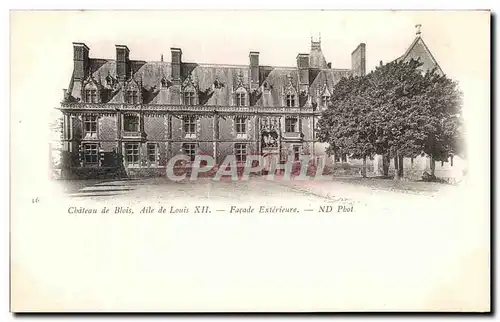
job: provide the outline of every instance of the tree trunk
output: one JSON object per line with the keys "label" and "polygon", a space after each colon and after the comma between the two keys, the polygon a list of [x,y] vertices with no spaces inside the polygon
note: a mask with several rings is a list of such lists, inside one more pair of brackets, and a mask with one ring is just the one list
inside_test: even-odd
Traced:
{"label": "tree trunk", "polygon": [[366,166],[367,168],[366,161],[366,154],[363,158],[362,176],[364,178],[366,178],[367,174],[367,170]]}
{"label": "tree trunk", "polygon": [[390,160],[387,154],[384,154],[382,160],[383,174],[386,178],[389,174],[389,170]]}
{"label": "tree trunk", "polygon": [[403,156],[399,156],[398,160],[398,164],[399,168],[398,169],[399,173],[399,177],[402,178],[404,177],[404,169],[403,160]]}
{"label": "tree trunk", "polygon": [[434,177],[435,175],[435,161],[434,157],[430,156],[430,164],[431,176]]}
{"label": "tree trunk", "polygon": [[394,180],[398,180],[400,179],[399,162],[398,163],[399,159],[399,155],[397,153],[396,156],[394,158],[395,171]]}

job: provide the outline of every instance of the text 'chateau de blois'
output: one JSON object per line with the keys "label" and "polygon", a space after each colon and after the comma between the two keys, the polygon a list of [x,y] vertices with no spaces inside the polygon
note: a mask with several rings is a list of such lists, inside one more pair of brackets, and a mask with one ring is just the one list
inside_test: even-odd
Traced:
{"label": "text 'chateau de blois'", "polygon": [[[62,150],[72,176],[91,177],[97,174],[123,172],[130,176],[164,175],[168,159],[181,153],[193,158],[198,154],[210,155],[219,163],[228,155],[235,155],[237,161],[245,161],[247,155],[274,155],[283,160],[290,158],[297,160],[304,154],[314,158],[325,155],[325,144],[318,142],[315,132],[317,122],[328,103],[333,87],[343,77],[366,75],[366,45],[362,42],[351,52],[351,68],[336,68],[323,57],[320,38],[311,40],[309,53],[296,54],[296,66],[290,67],[261,65],[258,52],[250,51],[246,65],[223,65],[182,61],[182,48],[171,48],[169,61],[146,61],[132,59],[131,50],[125,45],[116,45],[116,59],[90,58],[90,47],[80,42],[73,43],[74,68],[70,83],[60,107],[63,117]],[[423,64],[420,69],[435,69],[439,74],[443,72],[419,33],[415,37],[405,53],[396,59],[405,61],[418,58]],[[430,165],[428,157],[404,160],[405,176],[420,176]],[[436,176],[450,177],[460,161],[455,158],[455,162],[436,163]],[[355,165],[361,163],[345,154],[327,158],[330,164],[341,163]],[[382,158],[377,156],[368,162],[369,174],[381,174]]]}

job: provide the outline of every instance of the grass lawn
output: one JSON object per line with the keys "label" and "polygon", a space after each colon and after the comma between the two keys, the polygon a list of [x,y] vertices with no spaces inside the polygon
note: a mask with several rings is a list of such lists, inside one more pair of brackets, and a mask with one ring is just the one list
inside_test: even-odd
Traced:
{"label": "grass lawn", "polygon": [[370,177],[366,178],[358,177],[334,177],[332,181],[343,183],[347,183],[356,185],[360,185],[371,188],[391,191],[410,192],[436,192],[446,186],[450,185],[445,183],[430,182],[416,181],[398,180],[394,180],[390,178],[380,177]]}

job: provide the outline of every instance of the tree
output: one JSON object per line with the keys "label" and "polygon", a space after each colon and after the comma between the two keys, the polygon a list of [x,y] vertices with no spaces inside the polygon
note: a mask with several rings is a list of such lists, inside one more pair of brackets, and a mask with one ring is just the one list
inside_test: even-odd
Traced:
{"label": "tree", "polygon": [[338,152],[349,153],[356,158],[365,158],[374,154],[382,154],[386,158],[394,158],[396,168],[395,179],[399,179],[403,174],[403,157],[414,157],[427,154],[434,160],[447,160],[449,155],[460,152],[462,126],[461,111],[461,94],[456,83],[445,76],[438,75],[434,69],[423,74],[420,69],[422,63],[416,60],[405,62],[395,61],[377,68],[366,76],[342,79],[334,88],[329,108],[324,112],[319,123],[319,140],[330,144],[328,154]]}
{"label": "tree", "polygon": [[329,146],[326,151],[328,155],[348,153],[355,158],[363,158],[362,176],[366,178],[366,158],[375,154],[375,129],[367,116],[373,111],[365,93],[369,88],[369,84],[366,77],[352,77],[342,79],[335,87],[333,91],[329,108],[323,112],[323,115],[318,122],[319,129],[318,136],[320,142],[328,142]]}

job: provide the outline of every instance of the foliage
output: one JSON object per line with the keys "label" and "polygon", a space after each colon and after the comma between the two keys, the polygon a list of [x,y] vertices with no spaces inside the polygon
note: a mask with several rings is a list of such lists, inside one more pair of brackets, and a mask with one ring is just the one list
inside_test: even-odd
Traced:
{"label": "foliage", "polygon": [[318,137],[320,141],[329,143],[328,154],[339,153],[347,153],[355,158],[369,157],[375,154],[385,154],[391,157],[413,157],[426,154],[439,161],[447,161],[449,154],[459,154],[462,140],[463,124],[461,112],[462,95],[457,83],[433,70],[423,73],[419,67],[423,64],[415,59],[408,62],[395,61],[377,68],[366,76],[343,78],[334,88],[329,107],[324,111],[318,125]]}

